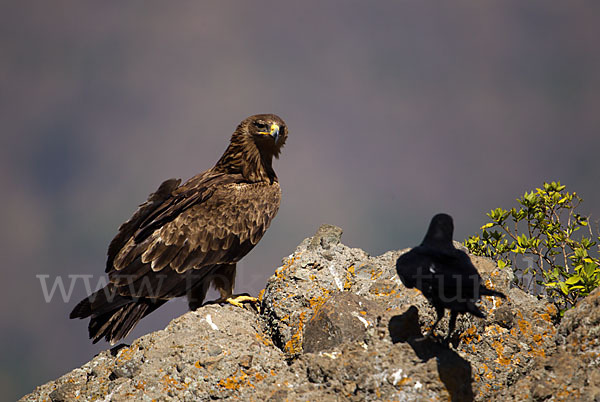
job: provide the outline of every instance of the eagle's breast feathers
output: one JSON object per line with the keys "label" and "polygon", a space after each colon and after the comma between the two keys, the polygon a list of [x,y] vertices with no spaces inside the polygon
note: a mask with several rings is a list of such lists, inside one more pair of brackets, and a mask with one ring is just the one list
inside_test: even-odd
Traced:
{"label": "eagle's breast feathers", "polygon": [[[234,182],[223,185],[217,185],[204,191],[211,193],[203,201],[189,206],[169,221],[156,228],[145,238],[138,243],[133,234],[116,254],[112,268],[116,271],[124,270],[139,257],[142,264],[149,264],[153,271],[159,271],[166,267],[170,268],[178,273],[182,273],[192,268],[199,269],[206,265],[224,263],[235,263],[245,255],[240,252],[256,245],[269,226],[279,208],[281,193],[279,183],[252,183]],[[118,273],[109,271],[112,277]]]}

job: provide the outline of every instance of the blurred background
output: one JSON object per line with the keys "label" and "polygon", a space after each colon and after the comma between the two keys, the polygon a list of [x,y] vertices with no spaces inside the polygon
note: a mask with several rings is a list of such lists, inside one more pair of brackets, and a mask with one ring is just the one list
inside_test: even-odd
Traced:
{"label": "blurred background", "polygon": [[[364,249],[374,255],[419,244],[432,215],[443,211],[455,216],[455,239],[461,241],[479,230],[491,208],[515,206],[515,198],[547,181],[559,180],[585,199],[580,212],[600,216],[598,152],[600,144],[600,2],[483,2],[474,0],[448,3],[428,1],[305,1],[299,2],[251,1],[204,2],[112,1],[3,2],[0,6],[0,154],[2,290],[0,294],[0,399],[12,400],[88,361],[108,344],[92,345],[87,338],[87,321],[67,319],[70,309],[87,294],[82,278],[72,282],[69,275],[88,275],[93,288],[103,279],[106,248],[119,227],[163,180],[172,177],[187,178],[212,166],[227,146],[230,135],[241,120],[254,113],[276,113],[287,121],[291,135],[280,159],[274,163],[284,192],[280,212],[261,243],[238,266],[238,291],[257,294],[271,274],[305,237],[311,236],[322,222],[343,227],[345,244]],[[162,327],[187,309],[184,300],[171,302],[141,322],[125,342]],[[65,287],[65,298],[57,287],[51,298],[47,296],[58,279]]]}

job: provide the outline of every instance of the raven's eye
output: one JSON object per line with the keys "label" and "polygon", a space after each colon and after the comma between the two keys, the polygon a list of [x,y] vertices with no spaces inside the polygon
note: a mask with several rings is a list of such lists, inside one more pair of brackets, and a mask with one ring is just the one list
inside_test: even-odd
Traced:
{"label": "raven's eye", "polygon": [[267,125],[265,123],[261,122],[255,122],[254,124],[257,128],[258,130],[262,131],[266,131],[267,129]]}

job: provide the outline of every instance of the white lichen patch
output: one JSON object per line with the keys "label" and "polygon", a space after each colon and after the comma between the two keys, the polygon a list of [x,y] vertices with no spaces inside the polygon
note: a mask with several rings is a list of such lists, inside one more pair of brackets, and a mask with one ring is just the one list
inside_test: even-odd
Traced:
{"label": "white lichen patch", "polygon": [[219,329],[217,325],[212,321],[212,318],[210,314],[207,314],[205,318],[206,321],[212,329],[218,331]]}
{"label": "white lichen patch", "polygon": [[353,316],[359,320],[365,327],[366,328],[368,328],[370,324],[371,323],[364,318],[357,312],[353,311],[352,313],[352,317]]}
{"label": "white lichen patch", "polygon": [[335,271],[334,266],[333,264],[332,264],[328,266],[329,271],[331,274],[333,278],[336,285],[340,291],[343,291],[344,289],[343,283],[342,282]]}
{"label": "white lichen patch", "polygon": [[392,383],[394,386],[402,379],[407,377],[404,373],[403,375],[403,370],[404,369],[400,368],[398,370],[391,374]]}

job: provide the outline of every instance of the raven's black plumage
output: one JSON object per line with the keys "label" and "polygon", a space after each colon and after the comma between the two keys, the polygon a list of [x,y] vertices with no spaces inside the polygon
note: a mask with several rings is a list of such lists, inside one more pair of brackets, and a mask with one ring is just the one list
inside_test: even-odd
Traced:
{"label": "raven's black plumage", "polygon": [[466,253],[455,248],[452,243],[453,223],[451,216],[444,214],[437,214],[432,219],[425,237],[421,244],[398,258],[396,265],[397,272],[404,285],[409,288],[418,288],[436,309],[437,319],[432,328],[431,333],[443,316],[445,309],[451,309],[448,338],[453,331],[458,313],[469,313],[485,319],[485,315],[475,304],[482,295],[505,297],[503,293],[486,288],[479,274]]}

